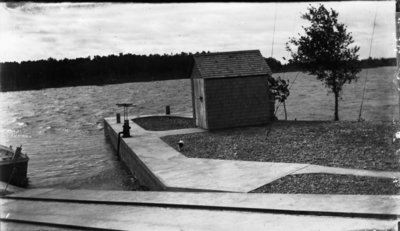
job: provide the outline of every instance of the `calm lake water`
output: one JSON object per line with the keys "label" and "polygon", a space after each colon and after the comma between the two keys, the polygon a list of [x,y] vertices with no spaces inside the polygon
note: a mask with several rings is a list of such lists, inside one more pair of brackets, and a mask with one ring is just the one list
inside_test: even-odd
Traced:
{"label": "calm lake water", "polygon": [[[114,190],[131,190],[133,181],[120,162],[116,160],[114,151],[104,136],[102,119],[123,111],[114,104],[122,102],[131,102],[138,106],[130,110],[130,115],[137,114],[162,113],[166,105],[171,105],[172,111],[191,112],[190,91],[186,90],[186,94],[175,93],[184,91],[178,87],[186,88],[190,87],[188,81],[178,80],[152,83],[134,83],[100,86],[89,86],[48,89],[36,91],[6,92],[0,93],[0,144],[18,146],[22,144],[24,152],[28,153],[30,160],[28,170],[30,188],[46,187]],[[168,98],[175,94],[175,105],[168,104]]]}

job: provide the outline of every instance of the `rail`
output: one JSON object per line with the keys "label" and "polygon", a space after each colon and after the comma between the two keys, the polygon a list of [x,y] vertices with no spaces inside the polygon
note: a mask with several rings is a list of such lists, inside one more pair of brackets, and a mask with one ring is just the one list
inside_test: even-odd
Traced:
{"label": "rail", "polygon": [[[380,219],[387,220],[397,220],[400,216],[391,214],[363,213],[340,212],[320,211],[297,210],[277,209],[261,208],[228,206],[212,205],[185,204],[169,203],[140,202],[114,201],[81,200],[77,199],[68,199],[50,198],[20,197],[11,195],[11,196],[2,197],[2,199],[31,201],[54,202],[65,203],[88,204],[110,205],[127,206],[156,207],[179,209],[205,210],[216,211],[244,212],[257,213],[271,213],[275,214],[298,215],[327,216],[358,218]],[[8,221],[9,219],[4,218],[0,218],[0,221]]]}

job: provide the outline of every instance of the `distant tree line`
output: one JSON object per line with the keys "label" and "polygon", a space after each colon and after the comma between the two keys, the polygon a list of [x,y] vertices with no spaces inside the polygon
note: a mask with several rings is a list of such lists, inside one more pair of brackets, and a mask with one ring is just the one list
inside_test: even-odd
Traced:
{"label": "distant tree line", "polygon": [[182,53],[171,55],[166,54],[162,55],[155,54],[151,55],[119,54],[119,55],[98,56],[83,58],[57,60],[50,58],[46,60],[15,62],[0,63],[0,91],[33,90],[47,88],[51,88],[86,85],[100,85],[130,82],[149,81],[187,78],[190,73],[192,65],[192,53]]}
{"label": "distant tree line", "polygon": [[[178,54],[167,54],[161,55],[157,54],[147,55],[123,54],[82,58],[57,60],[50,58],[46,60],[15,62],[10,62],[0,63],[0,91],[36,90],[46,88],[51,88],[86,85],[99,85],[132,82],[178,79],[189,78],[191,69],[193,64],[192,53],[182,53]],[[273,72],[296,71],[300,69],[290,64],[281,65],[280,61],[271,58],[266,59]],[[396,65],[396,59],[371,59],[362,60],[362,67],[374,67],[381,66]]]}
{"label": "distant tree line", "polygon": [[[396,58],[373,58],[369,57],[368,59],[359,60],[361,68],[372,68],[384,66],[396,66]],[[265,59],[273,72],[275,73],[282,72],[286,72],[301,71],[300,67],[299,67],[292,63],[284,64],[283,65],[280,61],[270,57]]]}

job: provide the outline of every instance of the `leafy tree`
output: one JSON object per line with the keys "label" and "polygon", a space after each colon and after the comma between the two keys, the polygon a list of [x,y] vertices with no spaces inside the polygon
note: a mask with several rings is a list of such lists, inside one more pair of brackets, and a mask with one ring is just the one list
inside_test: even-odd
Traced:
{"label": "leafy tree", "polygon": [[286,121],[287,119],[287,112],[285,102],[289,95],[290,95],[289,88],[289,82],[278,77],[279,78],[275,79],[272,77],[268,79],[270,93],[273,98],[283,104],[284,108],[285,118]]}
{"label": "leafy tree", "polygon": [[273,73],[280,72],[282,69],[282,65],[280,61],[273,58],[274,57],[270,57],[265,59],[268,65],[271,69],[271,70]]}
{"label": "leafy tree", "polygon": [[303,27],[305,35],[299,35],[299,38],[290,38],[286,45],[287,50],[290,52],[292,57],[288,62],[294,63],[310,74],[316,75],[317,79],[324,82],[325,86],[334,94],[335,102],[334,120],[339,120],[338,110],[340,93],[345,83],[350,83],[358,78],[357,73],[361,71],[358,60],[358,56],[359,46],[348,47],[354,42],[351,33],[346,32],[347,28],[343,23],[338,23],[338,13],[332,9],[329,12],[321,3],[318,8],[314,7],[310,5],[307,12],[301,18],[307,20],[312,24],[308,27]]}

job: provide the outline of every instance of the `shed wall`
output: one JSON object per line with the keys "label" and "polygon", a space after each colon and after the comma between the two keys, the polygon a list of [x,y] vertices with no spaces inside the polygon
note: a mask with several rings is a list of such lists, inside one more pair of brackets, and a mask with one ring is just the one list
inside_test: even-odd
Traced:
{"label": "shed wall", "polygon": [[196,123],[196,126],[206,129],[208,129],[207,121],[206,102],[206,96],[204,93],[204,79],[196,78],[198,79],[192,79],[192,80],[194,84],[194,96],[193,100],[194,104],[194,110],[196,113],[195,119]]}
{"label": "shed wall", "polygon": [[252,77],[217,78],[213,79],[204,79],[205,83],[204,89],[207,100],[206,106],[208,129],[215,129],[233,127],[256,125],[269,123],[270,119],[270,116],[267,79],[267,76],[254,76]]}
{"label": "shed wall", "polygon": [[[190,75],[191,80],[192,98],[193,118],[195,119],[196,125],[197,126],[206,129],[208,129],[206,119],[207,121],[205,103],[204,85],[204,81],[196,65],[194,65],[192,69],[191,76]],[[202,99],[204,100],[200,100],[200,96]]]}

